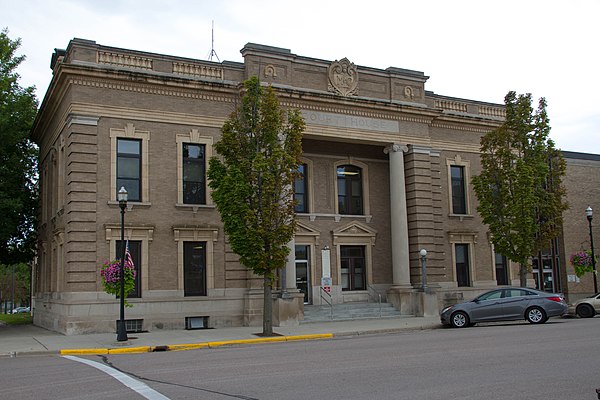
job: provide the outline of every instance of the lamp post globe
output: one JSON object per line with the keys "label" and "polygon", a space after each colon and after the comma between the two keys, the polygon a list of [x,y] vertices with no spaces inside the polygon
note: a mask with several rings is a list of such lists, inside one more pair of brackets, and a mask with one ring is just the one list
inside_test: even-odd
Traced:
{"label": "lamp post globe", "polygon": [[128,340],[125,323],[124,312],[125,308],[124,277],[125,242],[124,239],[124,218],[127,205],[128,193],[124,187],[122,187],[118,192],[117,197],[119,204],[121,215],[121,243],[120,266],[120,315],[117,330],[117,341],[126,341]]}
{"label": "lamp post globe", "polygon": [[589,226],[590,245],[591,249],[592,267],[593,271],[594,293],[598,293],[598,288],[596,270],[596,263],[594,251],[593,233],[592,228],[593,210],[589,205],[585,211]]}
{"label": "lamp post globe", "polygon": [[122,186],[118,192],[117,195],[117,199],[121,208],[125,208],[127,204],[128,198],[128,193],[126,189]]}

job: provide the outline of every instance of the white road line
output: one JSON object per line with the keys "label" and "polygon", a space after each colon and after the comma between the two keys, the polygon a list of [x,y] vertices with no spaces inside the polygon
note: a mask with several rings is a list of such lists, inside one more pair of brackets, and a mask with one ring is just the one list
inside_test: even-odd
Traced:
{"label": "white road line", "polygon": [[97,362],[73,356],[61,356],[64,358],[89,365],[106,373],[119,381],[123,384],[147,399],[152,400],[170,400],[169,398],[156,391],[145,384],[119,371],[104,364]]}

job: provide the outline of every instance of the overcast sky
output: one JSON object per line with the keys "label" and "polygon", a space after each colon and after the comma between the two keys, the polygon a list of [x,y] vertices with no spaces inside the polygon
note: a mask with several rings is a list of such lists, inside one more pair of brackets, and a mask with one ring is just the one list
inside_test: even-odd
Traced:
{"label": "overcast sky", "polygon": [[72,38],[89,39],[103,45],[207,60],[211,51],[211,25],[214,20],[214,49],[220,60],[243,62],[239,49],[249,42],[286,48],[298,55],[333,61],[346,57],[357,65],[383,69],[390,66],[421,71],[430,77],[425,89],[442,95],[502,104],[506,92],[532,93],[536,107],[538,97],[546,97],[552,127],[551,136],[559,149],[600,154],[600,106],[596,100],[600,91],[600,0],[555,1],[551,0],[394,0],[390,1],[266,0],[88,0],[0,0],[0,28],[8,27],[11,39],[22,38],[20,53],[28,57],[19,69],[22,86],[35,85],[40,102],[51,80],[50,59],[55,48],[65,49]]}

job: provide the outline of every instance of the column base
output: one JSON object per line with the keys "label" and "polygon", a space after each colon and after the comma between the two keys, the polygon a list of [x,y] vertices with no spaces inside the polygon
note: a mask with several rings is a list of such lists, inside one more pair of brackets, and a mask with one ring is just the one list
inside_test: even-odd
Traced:
{"label": "column base", "polygon": [[292,289],[281,293],[273,293],[273,326],[299,326],[300,321],[304,319],[304,294],[296,290]]}
{"label": "column base", "polygon": [[399,286],[392,286],[386,294],[388,302],[389,302],[398,310],[404,315],[414,315],[413,312],[414,306],[413,308],[412,294],[415,290],[410,286]]}
{"label": "column base", "polygon": [[404,315],[423,316],[435,316],[439,314],[437,294],[429,288],[426,292],[410,287],[392,286],[387,293],[387,298],[390,303]]}
{"label": "column base", "polygon": [[429,290],[424,292],[420,291],[413,293],[414,299],[415,312],[415,316],[424,317],[431,317],[439,315],[438,298],[437,293]]}

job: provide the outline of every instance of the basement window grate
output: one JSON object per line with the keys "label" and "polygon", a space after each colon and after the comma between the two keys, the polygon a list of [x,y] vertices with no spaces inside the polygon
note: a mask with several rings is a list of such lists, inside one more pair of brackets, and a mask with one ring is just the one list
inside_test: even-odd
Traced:
{"label": "basement window grate", "polygon": [[207,316],[197,316],[195,317],[185,317],[185,326],[187,330],[202,329],[208,329],[209,325],[208,323],[209,321],[209,317]]}
{"label": "basement window grate", "polygon": [[[143,332],[143,319],[126,319],[125,322],[126,332],[129,333],[138,333]],[[119,321],[117,319],[116,324],[116,332],[118,329],[118,325]]]}

